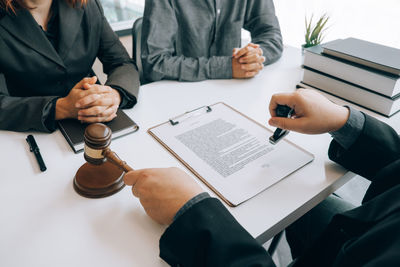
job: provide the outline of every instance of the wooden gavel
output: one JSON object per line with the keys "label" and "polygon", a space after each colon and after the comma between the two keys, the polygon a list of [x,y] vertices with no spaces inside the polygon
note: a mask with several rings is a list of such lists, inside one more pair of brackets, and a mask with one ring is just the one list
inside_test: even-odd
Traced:
{"label": "wooden gavel", "polygon": [[111,141],[112,132],[109,127],[101,123],[95,123],[88,126],[87,127],[84,134],[84,157],[87,162],[95,165],[99,165],[107,161],[115,165],[126,172],[134,170],[124,161],[119,158],[118,155],[109,148]]}

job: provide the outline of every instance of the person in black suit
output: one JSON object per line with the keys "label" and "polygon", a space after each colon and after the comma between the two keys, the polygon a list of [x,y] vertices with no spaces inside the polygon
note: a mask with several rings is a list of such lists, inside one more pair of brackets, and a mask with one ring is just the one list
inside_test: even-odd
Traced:
{"label": "person in black suit", "polygon": [[[14,1],[0,0],[0,130],[22,131],[33,130],[48,132],[56,130],[56,120],[72,118],[85,122],[102,122],[112,120],[116,115],[117,108],[130,108],[136,103],[139,81],[137,69],[104,16],[102,8],[98,0],[18,0]],[[108,76],[105,85],[99,84],[95,76],[91,68],[97,56],[102,63],[104,71]]]}
{"label": "person in black suit", "polygon": [[[329,149],[329,157],[334,161],[372,181],[361,206],[335,214],[330,214],[331,219],[321,232],[307,244],[296,242],[290,232],[287,233],[292,252],[296,251],[295,260],[291,266],[400,266],[400,137],[393,129],[384,123],[353,109],[336,105],[314,91],[306,90],[299,90],[293,93],[278,94],[273,96],[270,105],[271,119],[269,123],[274,126],[309,134],[331,133],[334,138]],[[148,215],[159,223],[169,225],[160,240],[160,257],[173,266],[274,266],[272,259],[263,248],[239,224],[218,200],[207,196],[196,182],[189,178],[187,174],[176,168],[168,169],[151,169],[139,170],[127,173],[124,178],[126,185],[132,185],[132,192],[140,201]],[[306,235],[316,228],[308,229],[302,219],[325,214],[317,214],[327,205],[324,201],[288,228],[297,228],[297,235],[303,235],[303,241],[307,239]],[[277,104],[286,105],[294,108],[294,119],[274,117]]]}

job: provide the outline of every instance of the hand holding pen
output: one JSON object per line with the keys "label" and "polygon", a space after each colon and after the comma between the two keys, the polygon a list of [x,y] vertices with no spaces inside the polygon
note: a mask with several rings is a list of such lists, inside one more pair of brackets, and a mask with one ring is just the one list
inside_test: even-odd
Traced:
{"label": "hand holding pen", "polygon": [[[349,112],[348,108],[335,104],[320,94],[313,90],[305,89],[299,89],[292,93],[282,93],[273,95],[270,104],[269,108],[271,115],[269,122],[270,125],[285,130],[291,130],[302,133],[309,134],[317,134],[336,131],[343,127],[349,116]],[[288,106],[293,109],[290,118],[278,116],[277,111],[278,105]]]}

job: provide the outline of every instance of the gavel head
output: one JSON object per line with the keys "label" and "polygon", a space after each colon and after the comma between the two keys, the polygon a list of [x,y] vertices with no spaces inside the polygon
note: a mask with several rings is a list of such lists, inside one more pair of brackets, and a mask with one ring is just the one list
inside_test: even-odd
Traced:
{"label": "gavel head", "polygon": [[96,123],[88,125],[86,129],[84,135],[84,157],[87,162],[95,165],[99,165],[105,162],[106,158],[104,157],[103,153],[109,146],[111,142],[111,138],[112,132],[110,128],[105,125],[101,123]]}

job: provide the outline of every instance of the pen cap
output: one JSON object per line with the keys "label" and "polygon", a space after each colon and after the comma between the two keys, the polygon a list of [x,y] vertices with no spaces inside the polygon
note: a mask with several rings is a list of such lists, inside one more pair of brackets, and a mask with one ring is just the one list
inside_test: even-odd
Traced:
{"label": "pen cap", "polygon": [[31,153],[32,152],[36,150],[40,150],[39,149],[35,140],[33,136],[32,135],[28,135],[26,139],[26,140],[29,145]]}
{"label": "pen cap", "polygon": [[106,161],[106,159],[103,154],[103,151],[108,148],[111,142],[111,138],[112,132],[110,128],[105,125],[101,123],[90,124],[85,130],[84,137],[84,157],[87,162],[97,165],[101,164]]}

